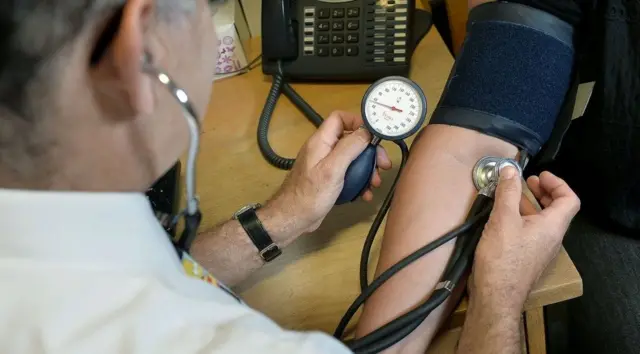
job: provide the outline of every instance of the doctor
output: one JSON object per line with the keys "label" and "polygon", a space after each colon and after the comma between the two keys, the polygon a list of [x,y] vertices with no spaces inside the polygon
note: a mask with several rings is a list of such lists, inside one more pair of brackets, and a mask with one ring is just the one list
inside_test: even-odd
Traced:
{"label": "doctor", "polygon": [[[206,0],[137,0],[35,1],[0,4],[0,216],[3,225],[0,237],[0,280],[3,284],[0,302],[0,353],[348,353],[347,347],[325,334],[288,332],[237,300],[221,283],[233,285],[278,254],[259,251],[284,247],[298,237],[315,230],[332,207],[340,191],[345,170],[370,140],[358,116],[341,112],[333,113],[302,148],[296,165],[280,189],[262,208],[245,210],[239,217],[199,236],[193,246],[193,256],[217,277],[213,285],[187,276],[166,235],[157,222],[142,191],[172,166],[188,145],[189,134],[179,105],[154,78],[141,70],[142,58],[148,58],[150,65],[168,71],[189,94],[197,113],[205,111],[210,92],[210,77],[216,48]],[[497,338],[512,327],[501,320],[507,315],[492,306],[506,294],[518,294],[509,310],[515,310],[559,245],[566,226],[578,207],[577,198],[564,182],[549,173],[529,181],[534,192],[547,208],[546,212],[523,221],[518,210],[520,195],[518,178],[501,180],[497,195],[497,205],[478,252],[471,292],[483,311],[467,321],[466,343],[478,343],[487,324]],[[378,151],[378,165],[385,170],[392,166],[385,151]],[[371,180],[374,187],[382,183],[377,172]],[[260,232],[246,232],[247,220]],[[362,198],[370,201],[373,192],[367,191]]]}

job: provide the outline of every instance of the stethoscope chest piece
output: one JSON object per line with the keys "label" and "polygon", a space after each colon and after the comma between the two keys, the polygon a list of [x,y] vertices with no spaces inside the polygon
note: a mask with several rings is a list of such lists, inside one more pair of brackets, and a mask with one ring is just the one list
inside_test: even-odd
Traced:
{"label": "stethoscope chest piece", "polygon": [[472,173],[472,177],[475,188],[479,191],[487,187],[492,184],[497,184],[499,177],[499,173],[501,169],[507,166],[511,166],[517,169],[521,177],[523,173],[522,167],[513,159],[488,156],[479,160],[474,167]]}

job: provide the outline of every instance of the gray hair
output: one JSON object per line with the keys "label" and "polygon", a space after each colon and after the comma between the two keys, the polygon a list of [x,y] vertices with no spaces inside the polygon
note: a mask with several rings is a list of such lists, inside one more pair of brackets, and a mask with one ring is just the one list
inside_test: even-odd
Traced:
{"label": "gray hair", "polygon": [[[4,169],[9,169],[21,174],[28,174],[24,167],[18,167],[25,164],[24,157],[35,157],[45,152],[48,148],[46,140],[39,131],[43,129],[37,117],[44,108],[40,102],[46,102],[50,87],[55,86],[55,77],[53,73],[64,60],[56,60],[63,57],[64,51],[83,31],[86,27],[114,17],[121,11],[127,0],[1,0],[0,5],[0,166]],[[176,12],[195,9],[195,0],[156,0],[156,12],[162,19],[175,18]]]}
{"label": "gray hair", "polygon": [[[3,0],[0,6],[0,107],[27,120],[29,115],[25,94],[31,81],[50,59],[77,36],[91,21],[114,13],[125,4],[127,0]],[[169,0],[158,0],[157,5],[157,14],[165,14],[167,18],[174,14],[169,8],[185,10],[193,9],[195,1]]]}

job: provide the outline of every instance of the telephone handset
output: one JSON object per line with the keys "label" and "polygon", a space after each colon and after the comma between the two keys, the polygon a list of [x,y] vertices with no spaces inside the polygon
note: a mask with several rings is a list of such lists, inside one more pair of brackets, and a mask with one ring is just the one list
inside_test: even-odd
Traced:
{"label": "telephone handset", "polygon": [[262,0],[262,49],[264,73],[270,75],[281,74],[289,80],[329,80],[336,81],[359,80],[369,81],[392,75],[408,76],[410,60],[413,48],[412,31],[415,0]]}
{"label": "telephone handset", "polygon": [[294,60],[297,56],[297,23],[293,20],[292,13],[296,10],[292,7],[296,0],[264,0],[262,6],[262,27],[263,43],[262,54],[263,58],[271,58],[285,60]]}

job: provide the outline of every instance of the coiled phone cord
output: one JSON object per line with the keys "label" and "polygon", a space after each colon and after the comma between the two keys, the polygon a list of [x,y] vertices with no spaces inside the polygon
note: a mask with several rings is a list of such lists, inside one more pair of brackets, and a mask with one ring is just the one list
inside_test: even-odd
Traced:
{"label": "coiled phone cord", "polygon": [[[492,199],[479,193],[470,211],[466,222],[455,229],[414,252],[384,272],[370,284],[368,284],[368,262],[372,245],[379,228],[389,209],[397,182],[409,156],[409,150],[404,140],[393,141],[401,149],[402,159],[397,175],[370,229],[363,246],[359,272],[361,293],[351,305],[341,320],[334,334],[336,338],[341,339],[349,322],[360,306],[383,284],[395,274],[428,253],[457,237],[454,252],[440,282],[441,286],[437,288],[426,302],[365,336],[349,343],[349,347],[356,353],[377,353],[397,343],[418,327],[431,312],[446,300],[470,266],[477,243],[492,206]],[[258,145],[265,159],[275,167],[289,171],[295,163],[295,159],[282,157],[275,152],[268,141],[268,133],[269,125],[279,97],[283,92],[317,128],[323,121],[322,117],[286,82],[283,74],[276,74],[258,123]]]}
{"label": "coiled phone cord", "polygon": [[[268,140],[268,135],[269,125],[279,98],[283,92],[300,111],[318,128],[322,123],[323,119],[289,84],[285,82],[284,75],[280,73],[274,76],[271,88],[259,119],[258,128],[258,145],[262,154],[269,163],[278,168],[285,170],[290,170],[295,162],[295,158],[289,158],[283,157],[276,153],[271,146]],[[281,65],[279,62],[279,68],[281,73]]]}

